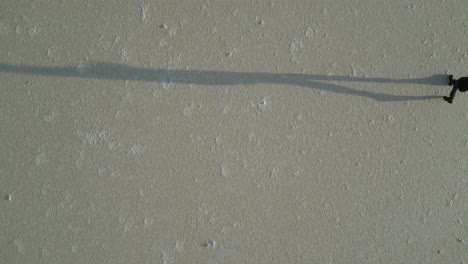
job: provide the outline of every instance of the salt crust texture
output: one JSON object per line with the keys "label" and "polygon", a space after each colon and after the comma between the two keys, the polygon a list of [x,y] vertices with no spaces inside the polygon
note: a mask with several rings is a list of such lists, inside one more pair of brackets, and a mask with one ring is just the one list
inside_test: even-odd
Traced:
{"label": "salt crust texture", "polygon": [[464,263],[468,262],[468,96],[459,93],[451,106],[440,98],[448,94],[447,75],[467,76],[468,3],[462,0],[396,1],[371,0],[223,1],[203,0],[181,1],[62,1],[2,0],[0,12],[0,192],[0,259],[5,263]]}

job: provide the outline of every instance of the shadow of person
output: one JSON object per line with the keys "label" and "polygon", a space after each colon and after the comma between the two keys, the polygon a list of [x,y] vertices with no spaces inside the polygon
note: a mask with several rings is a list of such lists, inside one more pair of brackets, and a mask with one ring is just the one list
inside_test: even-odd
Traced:
{"label": "shadow of person", "polygon": [[377,78],[321,75],[307,74],[281,73],[266,73],[190,70],[168,69],[152,69],[129,66],[124,64],[104,63],[94,63],[67,67],[19,65],[0,63],[0,72],[55,77],[80,78],[87,79],[126,80],[149,82],[194,84],[199,85],[232,86],[258,84],[256,83],[292,85],[307,88],[369,98],[375,100],[385,102],[424,100],[438,99],[442,96],[427,95],[425,96],[414,96],[396,95],[366,91],[355,89],[332,83],[331,82],[391,83],[396,84],[446,85],[447,75],[434,75],[425,78],[405,79]]}

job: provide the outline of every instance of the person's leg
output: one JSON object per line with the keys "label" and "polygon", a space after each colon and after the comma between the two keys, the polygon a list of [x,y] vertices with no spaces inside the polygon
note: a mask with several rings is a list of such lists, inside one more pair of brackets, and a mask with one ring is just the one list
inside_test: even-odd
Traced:
{"label": "person's leg", "polygon": [[458,80],[454,80],[453,87],[453,88],[450,94],[450,98],[454,99],[452,98],[454,98],[459,86],[459,84]]}
{"label": "person's leg", "polygon": [[443,99],[449,103],[452,103],[456,93],[458,89],[458,82],[459,81],[455,80],[453,82],[453,87],[449,97],[444,96]]}

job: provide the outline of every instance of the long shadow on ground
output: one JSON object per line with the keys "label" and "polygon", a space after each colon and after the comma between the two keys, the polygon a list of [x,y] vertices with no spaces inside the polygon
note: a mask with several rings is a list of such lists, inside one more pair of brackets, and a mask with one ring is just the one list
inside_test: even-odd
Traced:
{"label": "long shadow on ground", "polygon": [[149,69],[129,66],[121,64],[103,63],[88,64],[71,67],[53,67],[6,64],[0,63],[0,72],[5,72],[21,74],[77,78],[92,79],[125,80],[152,82],[181,83],[190,84],[227,86],[244,85],[260,83],[271,84],[279,84],[292,85],[309,88],[350,95],[365,97],[379,101],[388,102],[438,99],[442,97],[431,95],[419,96],[414,96],[396,95],[359,90],[335,84],[329,83],[329,81],[375,83],[412,84],[431,85],[447,85],[448,75],[434,75],[425,78],[407,79],[375,78],[319,75],[307,74],[258,73],[217,71]]}

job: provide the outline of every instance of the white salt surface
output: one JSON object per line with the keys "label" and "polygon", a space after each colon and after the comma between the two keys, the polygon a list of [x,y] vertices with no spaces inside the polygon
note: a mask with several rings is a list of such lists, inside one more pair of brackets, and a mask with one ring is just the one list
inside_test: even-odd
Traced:
{"label": "white salt surface", "polygon": [[2,1],[0,24],[0,184],[3,199],[0,210],[0,263],[468,263],[468,119],[466,94],[459,93],[451,106],[440,98],[450,92],[446,75],[467,76],[468,2],[460,0],[373,1],[369,0],[309,1],[204,1],[147,1],[16,1]]}

